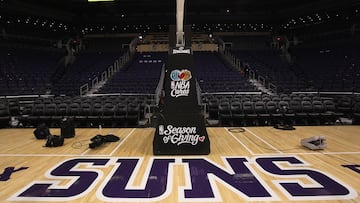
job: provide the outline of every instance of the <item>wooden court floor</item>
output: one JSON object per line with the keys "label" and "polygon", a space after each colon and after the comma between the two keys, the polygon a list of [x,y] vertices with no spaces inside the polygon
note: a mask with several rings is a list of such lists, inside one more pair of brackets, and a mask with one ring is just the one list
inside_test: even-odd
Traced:
{"label": "wooden court floor", "polygon": [[[247,127],[242,129],[217,127],[207,129],[211,145],[211,153],[206,156],[152,156],[152,142],[155,128],[109,128],[104,129],[86,128],[76,129],[76,136],[65,140],[64,146],[54,148],[43,147],[45,140],[36,140],[33,135],[33,129],[0,129],[0,202],[70,202],[74,203],[105,202],[242,202],[348,202],[360,202],[360,126],[296,126],[296,130],[285,131],[269,127]],[[301,139],[321,135],[326,136],[327,148],[320,151],[313,151],[300,146]],[[106,143],[94,149],[87,148],[91,138],[97,134],[113,134],[121,138],[119,142]],[[59,134],[59,129],[51,129],[51,134]]]}

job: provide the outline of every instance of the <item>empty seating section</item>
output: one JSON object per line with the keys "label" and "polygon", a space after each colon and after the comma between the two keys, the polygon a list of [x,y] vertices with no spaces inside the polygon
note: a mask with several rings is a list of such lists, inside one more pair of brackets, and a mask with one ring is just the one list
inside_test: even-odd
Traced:
{"label": "empty seating section", "polygon": [[54,72],[60,60],[64,53],[54,50],[44,50],[20,48],[0,48],[0,95],[4,95],[45,94],[48,88],[51,84],[51,76]]}
{"label": "empty seating section", "polygon": [[274,84],[278,87],[278,91],[282,92],[286,92],[299,91],[304,87],[304,82],[293,65],[289,64],[289,62],[283,57],[281,57],[279,51],[277,51],[270,49],[255,50],[232,50],[231,53],[241,61],[243,66],[247,63],[249,67],[254,73],[256,78],[260,76],[270,82]]}
{"label": "empty seating section", "polygon": [[240,73],[240,72],[233,69],[223,61],[217,53],[211,52],[194,52],[194,64],[197,76],[198,81],[202,92],[224,92],[257,91],[250,84]]}
{"label": "empty seating section", "polygon": [[[353,124],[360,124],[360,97],[357,93],[330,95],[320,91],[345,91],[356,92],[360,87],[360,56],[355,54],[356,48],[351,46],[323,48],[303,46],[292,50],[292,63],[285,62],[278,53],[271,50],[232,50],[232,54],[241,60],[244,66],[246,62],[256,75],[260,75],[277,86],[279,91],[273,95],[262,93],[253,86],[241,72],[232,68],[217,52],[194,52],[194,63],[197,79],[201,89],[201,98],[206,110],[206,119],[211,120],[217,120],[221,126],[261,126],[281,124],[304,125],[315,125],[334,124],[338,122],[340,118],[347,118],[352,120]],[[118,71],[96,92],[97,96],[79,96],[79,87],[86,83],[91,84],[93,78],[98,77],[122,55],[123,51],[114,49],[107,51],[86,51],[79,53],[72,64],[64,68],[62,74],[55,74],[65,53],[49,51],[1,48],[0,53],[0,127],[9,126],[11,119],[19,120],[22,126],[36,126],[40,121],[54,127],[58,126],[61,119],[65,117],[73,118],[77,127],[96,127],[100,125],[107,127],[124,126],[139,126],[140,121],[144,121],[151,106],[156,106],[154,95],[159,82],[162,69],[166,62],[168,53],[162,52],[137,53],[131,57],[130,61]],[[309,90],[319,92],[315,94],[290,93]],[[23,94],[42,95],[26,98],[16,97]],[[61,76],[52,81],[54,75]]]}
{"label": "empty seating section", "polygon": [[255,77],[261,76],[278,87],[278,92],[283,92],[288,93],[300,91],[357,91],[360,87],[360,57],[358,53],[359,45],[343,45],[339,46],[335,45],[322,46],[310,46],[295,47],[291,48],[290,54],[287,60],[279,51],[269,50],[232,50],[230,53],[241,61],[243,68],[247,63],[251,71],[255,72]]}
{"label": "empty seating section", "polygon": [[338,96],[330,97],[313,94],[306,95],[302,94],[283,94],[279,95],[257,94],[202,94],[202,101],[206,107],[207,116],[208,120],[218,120],[220,126],[261,126],[281,124],[302,125],[323,125],[334,124],[338,122],[343,118],[353,119],[353,123],[360,123],[360,96]]}
{"label": "empty seating section", "polygon": [[359,90],[360,85],[360,57],[357,53],[359,47],[351,46],[333,46],[306,47],[297,48],[292,51],[298,68],[304,72],[306,77],[307,87],[319,91],[354,91]]}
{"label": "empty seating section", "polygon": [[163,52],[156,53],[155,51],[150,53],[137,53],[130,62],[113,76],[97,93],[137,93],[154,94],[160,78],[162,68],[165,62],[167,57],[167,53]]}
{"label": "empty seating section", "polygon": [[[354,95],[335,97],[328,97],[316,95],[294,94],[269,95],[267,94],[213,94],[210,93],[202,95],[202,101],[206,104],[207,120],[218,120],[220,126],[270,126],[278,124],[305,125],[330,125],[340,122],[340,118],[352,119],[353,124],[360,124],[360,95]],[[53,127],[58,127],[61,119],[65,117],[73,118],[74,122],[77,127],[97,127],[100,125],[106,127],[118,127],[139,126],[141,121],[146,120],[147,107],[156,105],[155,100],[153,95],[101,95],[89,97],[52,96],[46,97],[38,97],[29,99],[11,98],[4,98],[0,99],[0,126],[3,127],[9,126],[9,122],[12,117],[17,119],[23,127],[33,127],[43,122]]]}
{"label": "empty seating section", "polygon": [[97,77],[101,80],[101,74],[114,64],[115,60],[122,56],[123,52],[122,50],[114,52],[83,52],[76,56],[74,63],[70,64],[62,69],[62,72],[58,76],[54,85],[52,89],[52,94],[58,95],[62,94],[69,95],[80,95],[80,87],[85,84],[92,85],[92,80]]}
{"label": "empty seating section", "polygon": [[153,96],[147,95],[128,96],[120,95],[107,95],[105,96],[83,97],[77,96],[73,97],[67,96],[43,97],[39,97],[18,102],[17,107],[19,111],[11,111],[11,100],[2,99],[0,103],[0,122],[1,126],[9,126],[10,117],[13,117],[20,121],[21,125],[24,127],[33,127],[40,123],[45,123],[49,126],[54,127],[58,127],[61,120],[66,117],[73,119],[77,127],[97,127],[101,125],[105,127],[112,127],[117,126],[121,127],[134,126],[138,126],[140,121],[145,119],[147,105],[155,105],[155,100]]}

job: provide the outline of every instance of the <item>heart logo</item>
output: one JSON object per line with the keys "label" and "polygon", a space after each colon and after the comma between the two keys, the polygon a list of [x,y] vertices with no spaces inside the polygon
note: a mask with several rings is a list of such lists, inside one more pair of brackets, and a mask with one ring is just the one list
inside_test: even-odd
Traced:
{"label": "heart logo", "polygon": [[202,142],[204,142],[205,138],[205,136],[201,136],[200,138],[199,136],[199,141]]}

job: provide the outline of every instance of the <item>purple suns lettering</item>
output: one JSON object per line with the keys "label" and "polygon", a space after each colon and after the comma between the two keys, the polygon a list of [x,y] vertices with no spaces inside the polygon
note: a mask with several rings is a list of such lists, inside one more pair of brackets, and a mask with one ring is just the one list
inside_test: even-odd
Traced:
{"label": "purple suns lettering", "polygon": [[72,159],[74,160],[69,160],[61,164],[57,167],[52,170],[48,176],[51,178],[66,179],[71,179],[70,185],[62,186],[57,185],[58,181],[39,181],[34,183],[18,195],[18,197],[24,197],[22,199],[28,199],[34,201],[40,199],[47,200],[45,199],[63,198],[64,200],[71,199],[84,195],[88,192],[92,185],[94,185],[99,177],[99,172],[89,169],[77,169],[79,165],[85,164],[90,168],[104,166],[108,163],[110,159]]}
{"label": "purple suns lettering", "polygon": [[[285,178],[292,178],[292,181],[286,180],[282,180],[276,181],[278,185],[284,189],[288,194],[287,194],[290,199],[294,199],[304,197],[318,197],[340,196],[344,197],[350,194],[351,191],[343,185],[321,172],[313,169],[304,168],[302,169],[298,166],[304,166],[305,164],[301,161],[295,157],[272,157],[268,158],[260,158],[256,159],[257,164],[259,164],[263,170],[274,176],[279,176]],[[293,180],[301,178],[307,178],[314,183],[308,186],[303,184],[298,180]],[[298,167],[289,169],[283,169],[276,163],[284,163]]]}
{"label": "purple suns lettering", "polygon": [[[343,198],[349,199],[358,197],[356,191],[324,173],[310,168],[295,156],[285,157],[259,157],[251,159],[244,157],[233,157],[223,158],[225,167],[215,163],[205,158],[151,158],[146,166],[142,164],[143,158],[104,158],[72,159],[65,161],[54,168],[47,174],[48,178],[57,179],[57,181],[35,181],[8,199],[15,201],[48,201],[74,200],[87,194],[100,184],[97,188],[96,195],[100,200],[113,202],[140,201],[148,202],[158,201],[169,196],[172,191],[174,177],[173,170],[173,165],[182,165],[185,171],[184,175],[186,186],[178,186],[179,201],[221,201],[221,195],[217,188],[220,185],[232,191],[241,198],[251,201],[279,201],[278,195],[271,190],[268,182],[263,181],[253,167],[257,167],[261,171],[277,178],[272,182],[290,199],[318,200],[323,198],[327,200]],[[139,176],[140,167],[146,168],[140,186],[134,186],[134,179]],[[102,178],[103,173],[101,168],[113,168],[106,178]],[[304,178],[314,183],[304,184],[299,181]],[[65,185],[60,185],[60,180],[72,180]],[[288,168],[278,163],[290,165]]]}
{"label": "purple suns lettering", "polygon": [[161,197],[166,191],[169,185],[168,182],[169,165],[175,161],[174,159],[155,159],[151,165],[151,167],[145,186],[142,188],[133,188],[131,189],[127,186],[132,175],[138,175],[134,173],[134,171],[139,159],[118,159],[117,164],[118,162],[119,166],[115,171],[111,177],[110,181],[108,181],[102,191],[102,195],[107,199],[116,199],[137,198],[141,198],[148,199]]}
{"label": "purple suns lettering", "polygon": [[360,165],[342,165],[342,166],[350,169],[354,171],[355,172],[360,174]]}
{"label": "purple suns lettering", "polygon": [[1,175],[0,173],[0,181],[8,181],[13,173],[24,170],[28,169],[28,167],[22,167],[15,169],[15,167],[7,167],[7,169],[6,167]]}
{"label": "purple suns lettering", "polygon": [[183,162],[188,164],[189,166],[191,181],[191,189],[184,190],[184,195],[186,199],[199,198],[215,198],[213,190],[214,185],[209,182],[216,179],[220,180],[234,189],[239,192],[250,198],[256,198],[260,197],[265,198],[271,198],[271,195],[262,184],[254,175],[245,164],[248,161],[244,158],[229,158],[225,160],[230,164],[232,171],[230,172],[226,171],[215,164],[211,163],[204,159],[183,159]]}

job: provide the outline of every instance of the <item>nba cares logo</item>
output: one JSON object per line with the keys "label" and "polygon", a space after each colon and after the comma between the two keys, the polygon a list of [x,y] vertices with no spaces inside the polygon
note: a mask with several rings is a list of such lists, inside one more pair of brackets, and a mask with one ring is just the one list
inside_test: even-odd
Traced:
{"label": "nba cares logo", "polygon": [[192,78],[191,71],[190,71],[186,69],[181,70],[181,71],[176,69],[171,72],[170,77],[172,81],[187,81],[191,79]]}
{"label": "nba cares logo", "polygon": [[170,85],[171,91],[170,93],[171,97],[177,98],[178,97],[184,97],[189,96],[190,90],[190,81],[189,81],[192,77],[191,71],[184,69],[180,70],[176,69],[171,72],[170,75],[171,80],[172,80]]}

